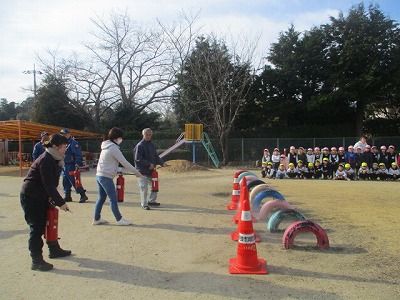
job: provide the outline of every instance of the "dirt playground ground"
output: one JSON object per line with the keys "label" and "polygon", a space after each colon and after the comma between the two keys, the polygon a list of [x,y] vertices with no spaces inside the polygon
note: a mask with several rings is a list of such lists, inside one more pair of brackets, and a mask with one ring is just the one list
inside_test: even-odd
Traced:
{"label": "dirt playground ground", "polygon": [[257,246],[258,257],[267,260],[268,275],[230,275],[228,271],[229,259],[237,256],[237,243],[231,240],[230,233],[238,228],[231,220],[235,212],[225,209],[231,200],[233,176],[237,169],[197,170],[187,162],[171,161],[171,167],[160,169],[160,207],[146,212],[140,208],[137,180],[134,176],[126,176],[125,202],[119,204],[124,217],[132,221],[134,225],[124,227],[116,226],[109,206],[104,206],[102,216],[111,222],[107,225],[91,226],[96,195],[95,170],[82,173],[84,185],[88,192],[89,202],[78,204],[78,194],[70,205],[72,213],[60,212],[59,242],[63,248],[72,250],[73,255],[63,259],[48,259],[46,247],[44,251],[46,260],[54,264],[55,268],[49,272],[31,271],[27,247],[28,231],[19,202],[19,192],[22,179],[13,167],[0,167],[0,248],[1,254],[0,299],[373,299],[400,299],[400,247],[399,243],[400,213],[400,182],[356,182],[301,180],[272,180],[268,181],[308,219],[314,220],[327,231],[331,246],[327,251],[316,248],[316,237],[310,233],[297,236],[294,250],[283,250],[282,243],[283,230],[290,222],[281,224],[279,233],[268,233],[265,221],[253,225],[262,240]]}

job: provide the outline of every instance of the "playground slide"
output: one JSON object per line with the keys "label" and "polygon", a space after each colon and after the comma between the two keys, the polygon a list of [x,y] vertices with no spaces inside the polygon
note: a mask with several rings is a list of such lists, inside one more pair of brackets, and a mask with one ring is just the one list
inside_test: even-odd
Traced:
{"label": "playground slide", "polygon": [[159,156],[162,158],[180,146],[186,141],[184,137],[183,139],[182,139],[172,146],[166,150],[161,154]]}

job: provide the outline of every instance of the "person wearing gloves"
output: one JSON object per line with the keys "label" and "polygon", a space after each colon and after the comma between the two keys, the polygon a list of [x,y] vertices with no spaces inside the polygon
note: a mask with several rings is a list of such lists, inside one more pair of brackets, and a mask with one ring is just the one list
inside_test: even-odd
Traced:
{"label": "person wearing gloves", "polygon": [[93,225],[99,225],[107,223],[109,222],[101,217],[102,208],[107,197],[108,196],[110,200],[110,206],[116,220],[116,225],[124,226],[132,224],[131,222],[122,217],[118,207],[118,202],[115,184],[113,180],[117,173],[119,163],[129,172],[134,173],[139,179],[143,175],[126,160],[121,151],[119,146],[123,139],[123,131],[116,127],[110,129],[108,136],[108,140],[102,142],[101,147],[101,151],[97,167],[96,178],[98,189],[98,199],[95,206]]}
{"label": "person wearing gloves", "polygon": [[65,153],[63,173],[63,183],[65,198],[64,198],[66,202],[72,202],[71,190],[73,186],[77,194],[80,194],[80,198],[79,203],[85,203],[88,199],[86,192],[82,187],[77,188],[75,185],[75,179],[73,173],[77,168],[83,166],[83,158],[81,150],[79,144],[76,140],[72,138],[70,132],[67,128],[63,128],[59,133],[63,135],[68,139],[67,149]]}
{"label": "person wearing gloves", "polygon": [[[29,241],[28,240],[29,249],[32,260],[31,270],[48,271],[52,269],[53,265],[43,260],[42,249],[44,244],[42,238],[45,232],[46,224],[46,212],[48,207],[54,205],[59,206],[61,210],[68,211],[69,209],[63,198],[59,193],[57,189],[63,163],[64,155],[68,142],[67,138],[59,134],[53,134],[44,144],[45,152],[36,159],[31,166],[23,182],[20,194],[20,201],[24,214],[25,219],[30,228]],[[58,242],[47,242],[49,249],[49,258],[64,257],[70,255],[71,251],[61,249]]]}

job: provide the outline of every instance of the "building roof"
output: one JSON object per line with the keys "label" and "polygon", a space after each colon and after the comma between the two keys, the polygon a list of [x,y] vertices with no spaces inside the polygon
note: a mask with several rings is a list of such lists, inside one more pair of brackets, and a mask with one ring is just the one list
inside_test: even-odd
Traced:
{"label": "building roof", "polygon": [[[25,121],[17,120],[10,120],[8,121],[0,121],[0,140],[15,140],[19,141],[19,159],[20,175],[22,178],[22,165],[21,144],[22,140],[33,140],[41,138],[41,133],[46,132],[50,134],[59,133],[63,127],[49,125]],[[68,128],[71,135],[75,138],[100,138],[104,140],[104,135],[96,133],[85,131]]]}
{"label": "building roof", "polygon": [[[16,120],[11,120],[7,121],[0,121],[0,139],[19,140],[19,139],[24,140],[40,139],[41,132],[48,132],[50,135],[54,133],[59,133],[63,127],[56,126],[43,124],[32,122]],[[77,138],[100,138],[104,139],[104,135],[97,133],[90,132],[68,128],[72,137]]]}

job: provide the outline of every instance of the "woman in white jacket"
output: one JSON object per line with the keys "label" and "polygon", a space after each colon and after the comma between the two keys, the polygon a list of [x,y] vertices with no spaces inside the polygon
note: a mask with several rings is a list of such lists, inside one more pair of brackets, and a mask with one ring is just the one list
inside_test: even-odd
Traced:
{"label": "woman in white jacket", "polygon": [[123,131],[118,128],[114,127],[108,132],[108,140],[102,142],[101,147],[101,151],[97,167],[96,178],[98,189],[98,199],[95,205],[94,219],[92,225],[99,225],[108,223],[106,219],[101,218],[101,211],[104,203],[108,195],[110,202],[110,207],[116,219],[116,225],[121,225],[123,226],[132,224],[131,222],[123,218],[119,210],[116,190],[115,185],[113,180],[117,174],[118,166],[120,162],[124,168],[133,173],[139,178],[143,175],[126,160],[121,151],[119,146],[122,141]]}

